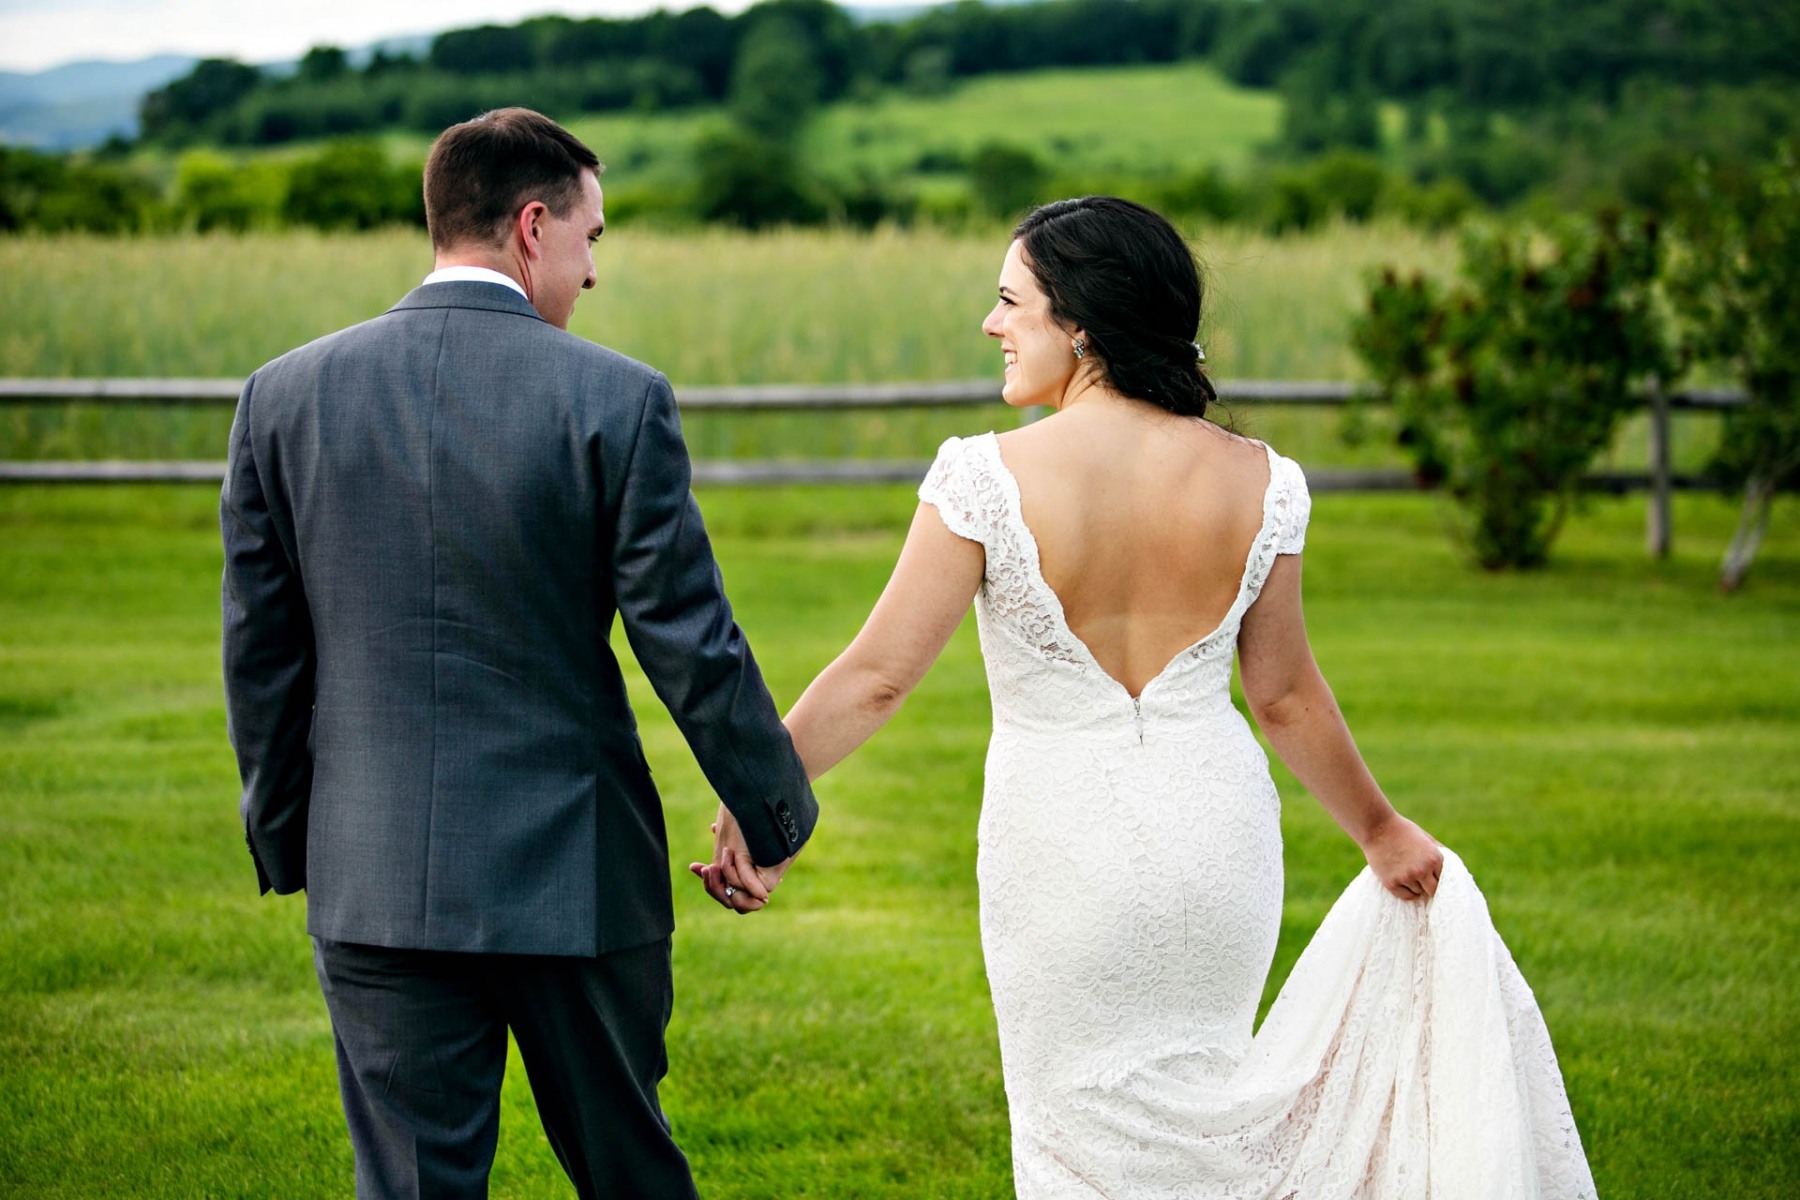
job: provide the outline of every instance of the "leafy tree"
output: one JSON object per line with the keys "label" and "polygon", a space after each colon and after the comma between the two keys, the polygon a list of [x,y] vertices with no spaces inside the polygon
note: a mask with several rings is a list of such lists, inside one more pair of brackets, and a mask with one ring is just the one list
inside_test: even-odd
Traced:
{"label": "leafy tree", "polygon": [[63,160],[28,149],[0,146],[0,232],[11,232],[34,228],[42,199],[66,186],[67,171]]}
{"label": "leafy tree", "polygon": [[644,22],[603,18],[578,20],[553,15],[527,23],[536,35],[538,47],[537,60],[546,67],[565,67],[642,55],[645,51]]}
{"label": "leafy tree", "polygon": [[764,0],[738,18],[742,32],[736,53],[740,64],[747,50],[747,45],[764,23],[778,23],[786,27],[784,36],[801,40],[808,48],[819,82],[819,99],[833,101],[845,95],[861,67],[863,36],[844,10],[828,0]]}
{"label": "leafy tree", "polygon": [[1220,222],[1235,220],[1244,212],[1248,201],[1244,192],[1231,181],[1217,164],[1211,165],[1185,173],[1163,183],[1149,199],[1153,206],[1168,214],[1201,217]]}
{"label": "leafy tree", "polygon": [[807,122],[822,97],[823,77],[812,40],[802,26],[788,18],[774,17],[758,22],[743,39],[734,68],[731,95],[731,116],[743,129],[762,139],[773,142],[792,141]]}
{"label": "leafy tree", "polygon": [[346,74],[348,70],[347,56],[341,48],[330,46],[317,46],[308,50],[299,61],[297,77],[308,82],[327,82],[335,80]]}
{"label": "leafy tree", "polygon": [[523,26],[484,25],[479,27],[447,31],[437,36],[431,44],[429,62],[433,67],[456,74],[490,74],[529,70],[536,65],[536,47],[530,30]]}
{"label": "leafy tree", "polygon": [[1315,22],[1309,21],[1298,5],[1291,3],[1268,3],[1248,6],[1233,15],[1220,37],[1215,56],[1222,70],[1234,81],[1246,87],[1265,88],[1275,86],[1294,58],[1315,41]]}
{"label": "leafy tree", "polygon": [[1381,206],[1407,222],[1437,231],[1455,227],[1480,206],[1480,200],[1463,181],[1455,177],[1444,177],[1427,184],[1413,184],[1403,181],[1393,184],[1383,194]]}
{"label": "leafy tree", "polygon": [[764,138],[744,128],[727,128],[704,135],[695,146],[698,181],[694,208],[702,220],[732,224],[750,230],[788,224],[814,224],[826,218],[825,205],[803,174],[792,146],[784,140]]}
{"label": "leafy tree", "polygon": [[1488,569],[1530,567],[1543,562],[1590,463],[1612,441],[1622,417],[1643,404],[1650,379],[1667,375],[1672,358],[1653,298],[1661,257],[1654,224],[1633,225],[1614,215],[1557,230],[1544,254],[1529,235],[1475,234],[1465,239],[1461,282],[1447,289],[1417,274],[1403,281],[1390,267],[1372,280],[1366,311],[1355,324],[1352,341],[1394,414],[1399,438],[1425,482],[1442,482],[1469,514],[1468,538],[1477,563]]}
{"label": "leafy tree", "polygon": [[1255,214],[1265,228],[1276,234],[1307,229],[1334,216],[1359,223],[1368,219],[1387,203],[1397,184],[1378,158],[1365,152],[1338,148],[1310,162],[1277,167],[1262,174],[1251,189],[1259,196]]}
{"label": "leafy tree", "polygon": [[259,86],[263,77],[258,69],[230,59],[207,59],[197,64],[189,74],[147,94],[140,105],[140,124],[146,139],[191,137],[216,116],[227,111]]}
{"label": "leafy tree", "polygon": [[1048,174],[1042,163],[1027,149],[999,141],[989,141],[979,146],[969,159],[970,183],[978,204],[992,216],[1011,218],[1024,209],[1041,201]]}
{"label": "leafy tree", "polygon": [[420,65],[416,58],[404,53],[391,53],[377,46],[364,68],[365,77],[372,79],[393,73],[416,70]]}
{"label": "leafy tree", "polygon": [[1721,567],[1720,587],[1727,592],[1740,587],[1761,545],[1777,489],[1800,481],[1800,301],[1800,165],[1789,147],[1757,172],[1733,179],[1704,171],[1677,219],[1685,250],[1670,273],[1670,290],[1688,324],[1687,347],[1695,356],[1725,364],[1739,380],[1749,397],[1748,407],[1727,412],[1715,467],[1727,482],[1743,490],[1742,516]]}
{"label": "leafy tree", "polygon": [[341,140],[327,145],[316,156],[295,162],[290,170],[284,215],[290,222],[326,229],[366,229],[401,221],[423,222],[419,170],[390,167],[379,144],[364,140]]}
{"label": "leafy tree", "polygon": [[282,164],[265,159],[249,164],[238,164],[216,153],[196,150],[185,153],[177,163],[172,206],[175,219],[182,225],[202,231],[221,229],[236,231],[277,226],[282,222],[288,187],[288,172]]}
{"label": "leafy tree", "polygon": [[1337,147],[1373,150],[1379,148],[1381,138],[1375,94],[1363,83],[1341,89],[1302,67],[1285,76],[1281,90],[1283,99],[1281,140],[1284,147],[1298,154],[1312,154]]}
{"label": "leafy tree", "polygon": [[1321,195],[1327,209],[1353,222],[1365,222],[1373,216],[1390,188],[1390,175],[1379,159],[1370,154],[1352,149],[1337,148],[1324,155],[1309,167],[1313,188]]}
{"label": "leafy tree", "polygon": [[81,163],[23,148],[0,147],[0,232],[27,230],[129,233],[143,227],[157,199],[151,182],[126,167],[115,163]]}
{"label": "leafy tree", "polygon": [[155,188],[148,180],[128,169],[117,165],[84,163],[73,166],[68,170],[67,186],[41,197],[35,219],[35,227],[49,232],[70,231],[128,234],[137,232],[143,228],[157,200]]}
{"label": "leafy tree", "polygon": [[700,80],[703,94],[713,100],[721,100],[727,95],[733,63],[737,52],[738,32],[732,21],[709,7],[699,7],[672,14],[655,41],[665,58],[672,63],[692,71]]}

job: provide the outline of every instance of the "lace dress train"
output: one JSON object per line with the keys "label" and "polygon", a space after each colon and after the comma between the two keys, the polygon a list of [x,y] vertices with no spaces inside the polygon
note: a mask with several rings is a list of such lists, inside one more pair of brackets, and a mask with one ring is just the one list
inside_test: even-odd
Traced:
{"label": "lace dress train", "polygon": [[1010,1109],[1016,1190],[1024,1200],[1389,1200],[1592,1197],[1593,1186],[1544,1023],[1462,862],[1449,853],[1436,898],[1419,905],[1392,898],[1365,869],[1333,907],[1254,1037],[1254,1017],[1278,936],[1282,898],[1279,804],[1263,752],[1229,695],[1237,633],[1278,555],[1302,550],[1310,503],[1299,466],[1270,452],[1262,519],[1232,608],[1214,630],[1178,655],[1136,698],[1105,672],[1069,628],[1058,599],[1044,580],[1014,482],[992,434],[946,442],[919,492],[955,533],[984,545],[987,572],[975,604],[995,717],[978,835],[981,929]]}

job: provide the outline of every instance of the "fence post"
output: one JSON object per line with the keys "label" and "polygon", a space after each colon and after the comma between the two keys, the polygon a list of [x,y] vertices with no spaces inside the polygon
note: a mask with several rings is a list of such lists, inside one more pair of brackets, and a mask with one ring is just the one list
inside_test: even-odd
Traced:
{"label": "fence post", "polygon": [[1653,559],[1662,560],[1669,556],[1671,545],[1670,403],[1659,376],[1649,380],[1649,438],[1648,445],[1650,484],[1646,530],[1647,552]]}

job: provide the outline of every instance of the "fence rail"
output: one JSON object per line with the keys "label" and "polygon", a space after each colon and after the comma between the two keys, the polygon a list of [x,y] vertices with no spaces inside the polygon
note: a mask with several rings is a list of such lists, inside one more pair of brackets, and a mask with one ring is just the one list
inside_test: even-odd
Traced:
{"label": "fence rail", "polygon": [[[990,405],[1000,402],[994,379],[864,385],[781,385],[690,387],[677,389],[680,409],[690,412],[844,411]],[[0,379],[0,406],[87,404],[109,406],[234,406],[243,385],[238,379],[88,379]],[[1723,410],[1746,403],[1743,393],[1734,389],[1691,388],[1660,395],[1651,408],[1651,452],[1647,472],[1594,475],[1586,486],[1611,492],[1650,490],[1653,494],[1650,542],[1666,541],[1668,491],[1701,486],[1701,480],[1668,471],[1669,413],[1678,410]],[[754,484],[917,482],[930,464],[925,461],[871,461],[701,460],[694,465],[697,484]],[[0,483],[217,483],[223,479],[224,462],[204,461],[0,461]],[[1219,383],[1219,396],[1224,402],[1339,407],[1357,397],[1358,385],[1342,381],[1237,380]],[[1417,485],[1412,475],[1399,469],[1309,469],[1309,486],[1316,492],[1413,490]]]}
{"label": "fence rail", "polygon": [[[891,409],[981,405],[1001,402],[996,380],[870,384],[696,386],[677,389],[681,409],[699,412]],[[184,406],[235,405],[243,385],[243,380],[211,378],[177,379],[86,378],[82,379],[0,379],[0,405],[55,405],[77,403],[119,406]],[[1336,381],[1239,380],[1219,384],[1219,395],[1228,402],[1264,402],[1294,405],[1342,405],[1355,396],[1358,385]],[[1707,393],[1697,406],[1714,404],[1721,395],[1731,404],[1730,393]]]}
{"label": "fence rail", "polygon": [[[696,411],[727,411],[907,408],[972,405],[1001,402],[995,380],[870,384],[691,386],[677,389],[680,408]],[[0,378],[0,405],[87,403],[124,406],[194,406],[235,405],[245,381],[232,378]],[[1359,393],[1359,385],[1347,381],[1233,380],[1218,383],[1219,396],[1227,402],[1260,402],[1293,405],[1335,406],[1345,404]],[[1666,394],[1670,409],[1726,410],[1746,403],[1743,392],[1735,388],[1686,388]]]}

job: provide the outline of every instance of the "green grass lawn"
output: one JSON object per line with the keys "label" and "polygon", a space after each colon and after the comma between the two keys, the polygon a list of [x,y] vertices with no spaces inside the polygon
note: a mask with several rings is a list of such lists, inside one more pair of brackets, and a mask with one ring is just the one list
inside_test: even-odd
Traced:
{"label": "green grass lawn", "polygon": [[[1641,556],[1642,500],[1599,500],[1572,522],[1546,571],[1488,577],[1464,567],[1442,533],[1443,510],[1428,496],[1318,498],[1308,550],[1309,611],[1316,649],[1371,763],[1394,799],[1465,857],[1546,1012],[1603,1197],[1793,1197],[1800,1180],[1800,723],[1800,503],[1784,499],[1746,593],[1719,598],[1712,574],[1735,513],[1713,497],[1678,498],[1676,557],[1657,565]],[[23,1197],[328,1197],[349,1193],[349,1151],[337,1106],[330,1039],[296,899],[259,898],[239,830],[218,678],[216,499],[209,489],[6,489],[0,500],[0,1194]],[[668,1110],[709,1197],[997,1197],[1008,1190],[1007,1123],[978,944],[973,859],[988,705],[971,622],[890,728],[821,785],[821,830],[766,915],[734,919],[681,879]],[[905,488],[705,492],[702,496],[738,610],[783,704],[847,641],[884,581],[913,502]],[[1289,853],[1279,978],[1360,860],[1315,805],[1279,769]],[[712,797],[641,680],[633,684],[670,819],[672,871],[705,852]],[[517,1069],[509,1076],[494,1194],[503,1198],[567,1195]]]}

